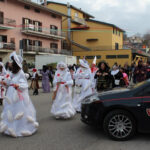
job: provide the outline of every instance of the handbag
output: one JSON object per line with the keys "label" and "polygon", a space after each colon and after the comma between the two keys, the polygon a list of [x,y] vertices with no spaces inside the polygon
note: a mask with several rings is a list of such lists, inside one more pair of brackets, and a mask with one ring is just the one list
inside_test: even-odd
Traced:
{"label": "handbag", "polygon": [[115,85],[119,85],[120,84],[120,80],[115,79]]}

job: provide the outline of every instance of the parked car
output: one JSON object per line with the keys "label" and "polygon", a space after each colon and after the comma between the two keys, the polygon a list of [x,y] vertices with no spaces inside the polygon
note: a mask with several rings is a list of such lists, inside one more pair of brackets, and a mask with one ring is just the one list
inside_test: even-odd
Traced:
{"label": "parked car", "polygon": [[116,89],[114,90],[101,93],[96,93],[85,98],[82,103],[81,118],[82,121],[87,124],[102,127],[107,135],[115,140],[127,140],[131,138],[137,132],[147,133],[150,132],[150,80],[146,80],[148,81],[142,82],[140,83],[131,88],[125,89]]}

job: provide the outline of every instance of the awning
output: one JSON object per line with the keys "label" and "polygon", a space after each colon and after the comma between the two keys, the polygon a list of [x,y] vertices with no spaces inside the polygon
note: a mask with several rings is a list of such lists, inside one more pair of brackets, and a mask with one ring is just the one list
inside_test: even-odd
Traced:
{"label": "awning", "polygon": [[146,57],[150,57],[150,54],[145,52],[142,50],[137,50],[133,49],[132,52],[134,54],[135,54]]}

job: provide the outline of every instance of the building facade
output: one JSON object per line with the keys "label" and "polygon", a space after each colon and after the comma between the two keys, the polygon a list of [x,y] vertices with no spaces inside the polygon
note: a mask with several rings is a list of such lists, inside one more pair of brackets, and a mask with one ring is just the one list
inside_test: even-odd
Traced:
{"label": "building facade", "polygon": [[20,43],[21,40],[23,44],[23,51],[21,51],[23,54],[24,60],[25,58],[28,62],[32,62],[35,61],[35,55],[38,54],[45,54],[56,53],[69,54],[68,51],[62,50],[62,42],[66,39],[66,35],[62,31],[62,17],[67,18],[67,15],[65,15],[59,12],[49,9],[44,6],[34,3],[28,0],[0,0],[0,57],[2,57],[4,62],[8,59],[9,53],[15,50],[19,53]]}
{"label": "building facade", "polygon": [[100,21],[94,20],[94,16],[91,15],[87,13],[81,9],[75,7],[75,6],[68,4],[64,4],[51,1],[47,1],[47,7],[51,9],[56,10],[69,16],[71,17],[66,20],[64,19],[63,23],[62,24],[62,28],[65,32],[66,30],[67,38],[67,44],[64,43],[64,45],[67,48],[72,50],[75,57],[76,55],[78,59],[81,58],[86,57],[89,63],[92,63],[94,56],[97,56],[98,61],[102,61],[103,60],[108,62],[111,67],[116,61],[117,63],[122,65],[127,62],[131,65],[132,59],[132,54],[131,50],[127,50],[123,48],[123,36],[124,30],[116,26],[116,25]]}

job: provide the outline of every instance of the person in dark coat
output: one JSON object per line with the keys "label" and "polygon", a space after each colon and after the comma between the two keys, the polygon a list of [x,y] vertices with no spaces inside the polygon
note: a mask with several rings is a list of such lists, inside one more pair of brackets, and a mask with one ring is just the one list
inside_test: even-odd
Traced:
{"label": "person in dark coat", "polygon": [[123,79],[123,75],[121,71],[119,70],[118,66],[114,65],[111,72],[112,80],[112,86],[113,88],[117,87],[121,87],[122,85],[121,79],[122,80]]}
{"label": "person in dark coat", "polygon": [[94,78],[97,80],[96,85],[97,91],[100,91],[108,89],[110,86],[110,73],[109,69],[110,69],[108,65],[104,62],[100,62],[98,65],[98,69],[99,68],[97,72],[96,73]]}
{"label": "person in dark coat", "polygon": [[136,83],[138,83],[146,80],[147,71],[145,65],[144,67],[143,63],[141,59],[138,63],[138,66],[135,68],[134,73],[134,74],[136,78]]}

